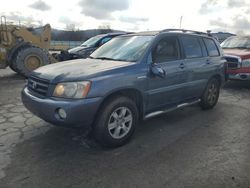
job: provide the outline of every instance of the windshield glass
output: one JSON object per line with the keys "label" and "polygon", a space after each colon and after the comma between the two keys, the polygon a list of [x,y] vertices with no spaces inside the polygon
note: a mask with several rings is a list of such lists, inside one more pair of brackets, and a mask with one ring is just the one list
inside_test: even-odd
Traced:
{"label": "windshield glass", "polygon": [[221,44],[222,48],[238,48],[249,49],[250,47],[250,37],[231,37],[227,39]]}
{"label": "windshield glass", "polygon": [[96,36],[94,37],[93,37],[89,39],[82,44],[80,45],[83,47],[91,47],[95,46],[96,42],[97,42],[104,36]]}
{"label": "windshield glass", "polygon": [[91,54],[91,58],[102,59],[107,59],[121,61],[135,62],[136,61],[140,58],[150,42],[152,41],[153,36],[124,36],[122,37],[118,37],[113,39],[105,44],[99,48],[93,53]]}

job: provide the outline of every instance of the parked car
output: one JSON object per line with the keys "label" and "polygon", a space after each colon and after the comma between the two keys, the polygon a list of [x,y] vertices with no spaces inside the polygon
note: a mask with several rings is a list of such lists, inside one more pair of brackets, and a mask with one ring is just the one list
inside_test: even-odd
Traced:
{"label": "parked car", "polygon": [[64,61],[69,60],[82,58],[86,58],[95,50],[99,47],[107,42],[113,38],[120,35],[127,34],[125,33],[110,33],[106,34],[101,34],[93,37],[89,39],[79,46],[65,51],[61,51],[61,53],[56,55],[55,56],[58,61]]}
{"label": "parked car", "polygon": [[218,39],[219,43],[221,43],[227,39],[228,38],[232,36],[236,36],[236,35],[231,33],[225,32],[218,32],[216,33],[211,33],[212,36]]}
{"label": "parked car", "polygon": [[214,107],[218,100],[221,85],[224,81],[224,65],[225,61],[222,57],[222,51],[218,41],[204,33],[182,30],[164,30],[160,32],[146,32],[120,36],[113,39],[99,48],[86,59],[81,59],[54,64],[40,68],[34,71],[32,76],[29,77],[27,86],[25,86],[22,92],[22,100],[24,105],[33,113],[46,121],[59,126],[81,126],[90,130],[95,139],[101,144],[110,147],[115,147],[125,144],[132,136],[138,124],[139,119],[145,119],[177,109],[194,104],[199,103],[202,109],[210,109]]}
{"label": "parked car", "polygon": [[224,56],[227,61],[226,65],[226,74],[228,79],[246,80],[250,80],[250,36],[236,36],[228,38],[221,45],[224,51]]}

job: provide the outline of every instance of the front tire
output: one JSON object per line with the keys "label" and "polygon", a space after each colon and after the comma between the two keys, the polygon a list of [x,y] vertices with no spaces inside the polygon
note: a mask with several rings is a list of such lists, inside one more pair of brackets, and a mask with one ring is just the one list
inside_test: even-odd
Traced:
{"label": "front tire", "polygon": [[28,46],[20,49],[17,53],[16,57],[12,63],[11,65],[11,69],[21,74],[26,77],[28,77],[32,71],[40,67],[45,65],[50,64],[50,60],[48,52],[38,47],[34,46]]}
{"label": "front tire", "polygon": [[119,97],[112,98],[105,103],[103,107],[99,113],[94,129],[94,136],[97,141],[102,145],[106,147],[117,147],[123,145],[128,142],[131,138],[133,134],[138,123],[138,117],[139,115],[138,110],[134,102],[130,99],[122,96],[117,96]]}
{"label": "front tire", "polygon": [[208,83],[206,88],[201,98],[201,100],[200,105],[203,110],[211,109],[217,104],[219,96],[220,90],[220,83],[218,79],[214,78],[212,78]]}

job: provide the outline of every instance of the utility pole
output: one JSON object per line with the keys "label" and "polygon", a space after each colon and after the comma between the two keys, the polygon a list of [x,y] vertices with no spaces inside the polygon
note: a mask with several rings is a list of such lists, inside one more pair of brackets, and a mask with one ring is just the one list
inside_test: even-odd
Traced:
{"label": "utility pole", "polygon": [[182,24],[183,16],[181,16],[180,19],[180,24],[179,28],[181,29],[182,28]]}

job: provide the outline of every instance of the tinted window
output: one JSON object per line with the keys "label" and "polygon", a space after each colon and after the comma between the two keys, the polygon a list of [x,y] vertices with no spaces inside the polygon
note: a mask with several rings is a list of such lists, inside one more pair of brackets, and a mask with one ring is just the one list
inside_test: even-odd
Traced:
{"label": "tinted window", "polygon": [[94,47],[99,40],[103,37],[102,35],[98,35],[96,36],[91,38],[86,41],[82,44],[81,45],[81,46],[86,47]]}
{"label": "tinted window", "polygon": [[106,37],[102,39],[100,43],[100,45],[102,45],[112,39],[112,37]]}
{"label": "tinted window", "polygon": [[231,37],[227,39],[221,44],[222,48],[226,49],[235,48],[246,49],[250,49],[250,37],[248,36],[234,36],[236,37]]}
{"label": "tinted window", "polygon": [[202,51],[199,40],[197,37],[189,36],[183,36],[182,39],[182,41],[186,57],[187,58],[196,58],[204,56],[202,55]]}
{"label": "tinted window", "polygon": [[209,56],[219,56],[219,52],[215,43],[212,39],[204,38],[204,41],[206,45],[208,52]]}
{"label": "tinted window", "polygon": [[176,60],[180,58],[180,54],[178,40],[176,37],[166,37],[161,40],[160,40],[154,49],[152,55],[153,61],[154,63],[158,63],[170,61]]}

